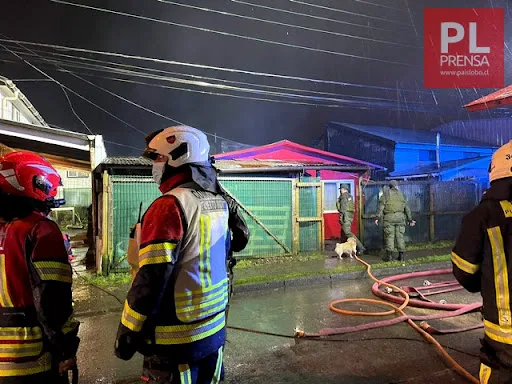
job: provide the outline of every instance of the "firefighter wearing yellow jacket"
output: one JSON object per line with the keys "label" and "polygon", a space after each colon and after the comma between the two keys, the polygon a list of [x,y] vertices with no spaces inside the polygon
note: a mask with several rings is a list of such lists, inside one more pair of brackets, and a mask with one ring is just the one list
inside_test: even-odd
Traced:
{"label": "firefighter wearing yellow jacket", "polygon": [[481,292],[483,300],[483,311],[485,335],[482,341],[480,375],[480,382],[484,384],[512,383],[512,319],[510,297],[511,297],[512,269],[512,141],[497,150],[493,156],[489,170],[490,174],[491,187],[484,195],[479,205],[464,217],[458,239],[452,253],[453,272],[457,280],[470,292]]}
{"label": "firefighter wearing yellow jacket", "polygon": [[147,149],[144,156],[153,160],[153,176],[163,195],[154,201],[142,218],[139,258],[139,268],[127,297],[116,341],[116,356],[127,361],[138,351],[144,355],[143,381],[158,384],[181,383],[194,384],[220,382],[223,377],[223,348],[225,341],[225,312],[228,301],[228,278],[226,268],[230,233],[228,227],[229,211],[216,177],[216,173],[209,161],[209,145],[205,135],[199,130],[184,125],[155,132],[147,138]]}

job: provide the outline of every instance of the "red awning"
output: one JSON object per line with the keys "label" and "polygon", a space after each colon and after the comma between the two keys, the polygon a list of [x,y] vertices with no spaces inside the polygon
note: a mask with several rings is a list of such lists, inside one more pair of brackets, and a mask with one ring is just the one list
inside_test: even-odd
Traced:
{"label": "red awning", "polygon": [[511,85],[474,101],[464,106],[468,111],[473,112],[489,109],[495,108],[500,106],[512,104],[512,85]]}

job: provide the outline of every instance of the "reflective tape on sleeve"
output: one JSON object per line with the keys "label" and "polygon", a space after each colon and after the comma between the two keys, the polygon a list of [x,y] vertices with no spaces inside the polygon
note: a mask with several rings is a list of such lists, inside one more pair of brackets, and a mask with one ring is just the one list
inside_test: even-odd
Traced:
{"label": "reflective tape on sleeve", "polygon": [[473,264],[464,259],[459,256],[454,252],[452,252],[451,255],[451,259],[454,264],[460,269],[465,272],[469,274],[475,274],[480,268],[480,264]]}
{"label": "reflective tape on sleeve", "polygon": [[166,242],[155,244],[151,244],[143,248],[139,252],[139,267],[146,265],[152,264],[156,264],[169,263],[173,261],[173,253],[176,247],[176,243]]}
{"label": "reflective tape on sleeve", "polygon": [[60,262],[52,261],[34,261],[33,264],[40,277],[44,281],[48,281],[52,280],[67,283],[72,283],[72,276],[71,267],[69,264]]}
{"label": "reflective tape on sleeve", "polygon": [[147,316],[141,314],[135,311],[129,306],[126,300],[122,315],[121,322],[124,326],[131,330],[135,332],[140,332],[145,321]]}

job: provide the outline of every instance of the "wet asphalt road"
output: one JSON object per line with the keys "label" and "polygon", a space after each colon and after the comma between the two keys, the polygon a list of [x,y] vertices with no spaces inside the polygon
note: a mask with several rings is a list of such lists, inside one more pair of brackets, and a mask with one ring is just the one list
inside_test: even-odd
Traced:
{"label": "wet asphalt road", "polygon": [[[359,384],[424,383],[428,382],[459,383],[467,382],[447,367],[431,345],[426,344],[418,334],[407,324],[400,324],[389,327],[337,337],[351,342],[304,341],[270,336],[265,336],[233,330],[229,330],[225,356],[226,374],[226,383],[294,383],[311,384],[330,383]],[[284,289],[234,295],[230,312],[229,325],[291,335],[296,327],[312,332],[325,328],[355,325],[374,320],[362,317],[344,317],[331,312],[328,307],[329,302],[336,299],[356,297],[372,297],[369,280],[342,282],[329,286],[316,286]],[[141,369],[141,359],[138,355],[128,362],[117,360],[113,354],[114,342],[120,314],[111,314],[82,318],[81,334],[82,342],[79,354],[81,384],[106,383],[138,383]],[[482,329],[462,334],[438,336],[439,342],[477,356]],[[481,320],[477,313],[457,318],[430,322],[434,326],[441,328],[461,327],[477,323]],[[449,350],[450,354],[475,376],[478,369],[478,357]],[[450,302],[469,302],[479,301],[479,296],[460,291],[431,298],[438,300],[444,299]],[[347,308],[366,311],[378,310],[367,305],[351,304]],[[418,309],[409,309],[408,314],[428,313]],[[417,287],[423,280],[413,281]]]}

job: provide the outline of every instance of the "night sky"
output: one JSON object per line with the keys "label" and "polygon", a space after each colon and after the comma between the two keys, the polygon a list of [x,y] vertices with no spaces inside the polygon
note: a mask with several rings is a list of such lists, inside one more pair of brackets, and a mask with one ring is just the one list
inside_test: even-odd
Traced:
{"label": "night sky", "polygon": [[[85,133],[87,129],[73,113],[61,87],[15,56],[14,52],[65,86],[72,106],[92,132],[104,135],[109,155],[137,155],[144,146],[144,134],[175,124],[172,119],[229,139],[252,145],[259,145],[285,139],[308,145],[319,136],[325,123],[331,120],[363,124],[396,126],[414,129],[431,129],[442,123],[458,119],[472,119],[509,116],[507,108],[469,114],[462,109],[463,104],[493,91],[489,89],[428,90],[423,88],[423,7],[505,7],[505,36],[512,36],[510,0],[223,0],[130,1],[68,0],[72,3],[126,13],[122,15],[43,0],[3,2],[0,17],[0,74],[13,80],[50,125]],[[17,45],[13,40],[101,51],[163,60],[167,62],[133,59],[33,45]],[[512,41],[506,38],[505,84],[511,84]],[[113,117],[73,94],[70,89],[117,117]],[[311,79],[306,81],[275,77],[268,74]]]}

